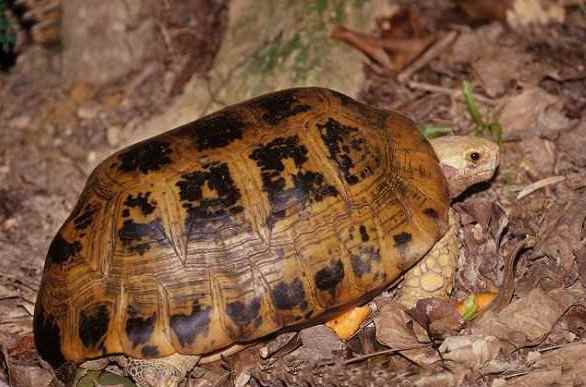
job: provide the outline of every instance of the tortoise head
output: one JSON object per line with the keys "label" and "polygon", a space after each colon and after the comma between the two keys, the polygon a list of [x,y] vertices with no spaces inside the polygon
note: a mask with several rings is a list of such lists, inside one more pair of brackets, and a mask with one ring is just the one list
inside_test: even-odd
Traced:
{"label": "tortoise head", "polygon": [[489,180],[494,174],[499,164],[499,146],[493,142],[483,138],[472,136],[447,136],[431,140],[431,144],[439,160],[443,173],[446,178],[449,187],[450,197],[454,199],[469,187],[477,183]]}

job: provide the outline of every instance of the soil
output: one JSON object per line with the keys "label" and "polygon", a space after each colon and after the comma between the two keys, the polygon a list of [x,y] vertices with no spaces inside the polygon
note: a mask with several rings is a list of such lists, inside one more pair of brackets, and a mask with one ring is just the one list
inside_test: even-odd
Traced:
{"label": "soil", "polygon": [[[457,7],[458,1],[389,1],[384,16],[353,49],[372,51],[364,57],[365,80],[357,99],[385,109],[397,109],[415,119],[428,136],[446,132],[481,135],[501,142],[501,162],[496,178],[463,194],[454,205],[461,219],[462,252],[452,300],[463,300],[471,294],[498,293],[496,303],[475,320],[464,321],[454,313],[454,303],[428,303],[404,314],[392,303],[393,288],[377,299],[378,316],[344,344],[323,329],[290,338],[277,337],[279,345],[263,343],[226,360],[196,370],[187,384],[192,386],[417,385],[512,386],[580,385],[586,382],[586,371],[579,367],[586,353],[586,230],[586,153],[586,3],[579,1],[523,1],[543,6],[514,9],[513,2],[469,1],[467,7]],[[184,9],[166,13],[167,26],[182,31],[173,55],[155,59],[117,81],[98,85],[67,79],[60,72],[60,49],[31,43],[21,47],[16,65],[0,75],[0,350],[0,386],[46,385],[52,377],[36,355],[32,341],[32,316],[48,244],[73,208],[88,175],[101,159],[120,147],[146,121],[168,106],[193,76],[205,77],[212,67],[226,27],[227,1],[209,1],[197,11],[198,22],[190,24],[188,33],[180,28]],[[429,58],[424,57],[441,38],[451,39],[448,45]],[[277,346],[265,360],[257,354],[271,345]],[[411,42],[407,52],[396,42]],[[467,81],[474,101],[463,90]],[[397,16],[396,7],[410,10]],[[164,78],[168,87],[160,87]]]}

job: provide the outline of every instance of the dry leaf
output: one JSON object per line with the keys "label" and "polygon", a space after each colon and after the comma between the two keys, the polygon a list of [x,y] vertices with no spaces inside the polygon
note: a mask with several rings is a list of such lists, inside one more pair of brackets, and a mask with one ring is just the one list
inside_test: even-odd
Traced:
{"label": "dry leaf", "polygon": [[550,0],[515,0],[510,8],[507,10],[506,15],[507,22],[513,27],[517,28],[532,25],[546,25],[550,23],[563,23],[565,19],[565,9],[560,5]]}
{"label": "dry leaf", "polygon": [[439,338],[454,334],[462,328],[464,322],[454,303],[449,301],[435,298],[428,298],[426,299],[418,300],[415,307],[407,312],[430,334],[432,338]]}
{"label": "dry leaf", "polygon": [[317,325],[300,331],[300,338],[303,345],[288,355],[287,358],[292,357],[310,362],[316,362],[325,359],[331,359],[336,353],[344,350],[344,343],[337,337],[335,333],[324,325]]}
{"label": "dry leaf", "polygon": [[523,346],[535,343],[545,337],[552,329],[566,310],[579,299],[579,293],[564,289],[546,293],[537,288],[532,290],[527,296],[516,300],[504,308],[497,314],[491,311],[479,318],[471,328],[473,334],[484,335],[493,335],[502,340],[513,343],[518,346]]}
{"label": "dry leaf", "polygon": [[466,336],[455,336],[447,337],[441,345],[439,349],[444,359],[453,361],[476,370],[479,370],[486,367],[488,363],[496,359],[500,352],[505,346],[500,340],[493,336],[486,336],[468,335]]}
{"label": "dry leaf", "polygon": [[515,139],[525,139],[530,137],[539,136],[554,139],[562,132],[570,128],[572,123],[562,112],[563,106],[563,102],[561,98],[547,93],[541,88],[535,87],[524,91],[519,95],[507,98],[502,101],[503,107],[498,119],[504,129],[503,137],[508,140]]}
{"label": "dry leaf", "polygon": [[542,353],[540,357],[536,360],[527,374],[519,377],[510,379],[504,386],[526,387],[557,386],[582,386],[586,378],[586,367],[583,366],[583,361],[586,356],[586,343],[571,343],[560,348]]}
{"label": "dry leaf", "polygon": [[[374,319],[377,341],[393,349],[416,347],[422,345],[414,331],[415,325],[423,332],[423,328],[416,323],[402,308],[401,305],[393,301],[385,300],[384,304],[379,305],[379,309]],[[416,348],[400,352],[403,356],[421,365],[428,365],[440,360],[436,352],[429,348]],[[426,342],[430,339],[426,337]]]}

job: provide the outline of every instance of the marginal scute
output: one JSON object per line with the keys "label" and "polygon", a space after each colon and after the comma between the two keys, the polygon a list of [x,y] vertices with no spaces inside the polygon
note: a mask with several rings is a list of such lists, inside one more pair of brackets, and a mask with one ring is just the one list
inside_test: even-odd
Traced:
{"label": "marginal scute", "polygon": [[344,270],[344,266],[341,260],[338,259],[322,269],[319,270],[315,275],[315,282],[318,289],[329,292],[333,296],[335,295],[337,286],[341,283],[345,275]]}
{"label": "marginal scute", "polygon": [[423,210],[423,212],[424,214],[433,219],[437,219],[439,218],[439,214],[438,213],[435,209],[431,208],[427,208]]}
{"label": "marginal scute", "polygon": [[53,368],[58,369],[66,360],[63,354],[61,344],[61,330],[56,319],[52,316],[47,314],[41,305],[38,303],[35,309],[34,328],[35,336],[34,334],[35,346],[41,357],[47,361]]}
{"label": "marginal scute", "polygon": [[273,302],[278,309],[285,310],[289,310],[298,307],[304,310],[307,306],[307,302],[305,298],[305,292],[302,281],[298,278],[296,278],[289,283],[285,281],[278,283],[273,289],[271,295]]}
{"label": "marginal scute", "polygon": [[359,249],[358,254],[353,254],[351,257],[351,263],[353,271],[356,276],[361,277],[372,272],[373,262],[380,262],[381,258],[379,250],[369,246],[367,246]]}
{"label": "marginal scute", "polygon": [[147,345],[142,348],[141,352],[145,359],[146,358],[156,358],[160,356],[160,354],[158,348],[155,346],[151,346]]}
{"label": "marginal scute", "polygon": [[207,335],[210,322],[210,308],[201,305],[196,301],[194,301],[192,311],[189,315],[183,314],[175,314],[170,317],[170,325],[178,340],[182,347],[191,346],[198,335]]}
{"label": "marginal scute", "polygon": [[258,319],[261,305],[260,298],[256,297],[248,302],[244,301],[236,301],[226,304],[226,312],[232,321],[238,325],[246,325],[251,323]]}
{"label": "marginal scute", "polygon": [[107,332],[111,317],[111,309],[109,305],[105,304],[95,304],[80,312],[79,321],[79,337],[86,348],[91,349],[98,349],[103,343]]}
{"label": "marginal scute", "polygon": [[155,324],[157,320],[157,315],[155,314],[146,317],[139,315],[135,309],[130,305],[128,308],[128,316],[125,330],[128,337],[133,346],[136,347],[149,341],[154,330]]}
{"label": "marginal scute", "polygon": [[404,245],[411,241],[412,237],[412,235],[406,232],[401,232],[401,233],[393,235],[393,239],[395,243],[396,246],[399,246]]}

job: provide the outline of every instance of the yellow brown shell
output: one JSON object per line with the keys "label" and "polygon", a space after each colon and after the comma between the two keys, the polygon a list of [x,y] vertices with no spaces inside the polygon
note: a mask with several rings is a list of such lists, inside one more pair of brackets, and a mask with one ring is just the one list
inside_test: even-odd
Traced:
{"label": "yellow brown shell", "polygon": [[236,343],[247,342],[288,327],[314,323],[368,300],[421,258],[447,230],[449,197],[446,182],[433,149],[410,120],[398,114],[369,107],[339,93],[322,88],[298,88],[268,94],[225,109],[125,149],[104,160],[91,175],[77,205],[50,245],[35,313],[34,325],[36,345],[42,357],[55,367],[117,353],[139,358],[155,358],[174,354],[210,354]]}

